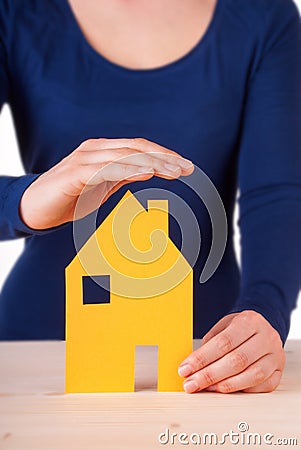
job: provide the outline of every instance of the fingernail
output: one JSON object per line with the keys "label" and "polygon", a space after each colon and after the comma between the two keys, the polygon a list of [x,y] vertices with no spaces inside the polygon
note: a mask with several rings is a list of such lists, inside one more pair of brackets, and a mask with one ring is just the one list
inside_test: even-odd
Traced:
{"label": "fingernail", "polygon": [[150,167],[146,168],[148,167],[139,167],[137,170],[137,172],[142,173],[150,173],[154,171],[154,169]]}
{"label": "fingernail", "polygon": [[179,367],[178,370],[178,374],[183,377],[185,377],[191,374],[192,370],[190,365],[186,364],[183,364],[185,365]]}
{"label": "fingernail", "polygon": [[190,393],[196,391],[198,388],[198,386],[196,382],[192,380],[191,380],[184,382],[184,385],[183,385],[185,392]]}
{"label": "fingernail", "polygon": [[183,168],[186,169],[190,168],[193,164],[190,160],[184,159],[179,158],[178,164]]}
{"label": "fingernail", "polygon": [[168,164],[164,164],[164,167],[170,172],[176,172],[180,170],[180,167],[175,165]]}

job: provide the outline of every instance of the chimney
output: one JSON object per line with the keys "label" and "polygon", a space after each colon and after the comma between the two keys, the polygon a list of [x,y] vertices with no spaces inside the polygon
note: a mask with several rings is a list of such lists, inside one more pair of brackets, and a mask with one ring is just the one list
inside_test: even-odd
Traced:
{"label": "chimney", "polygon": [[148,209],[148,214],[152,214],[152,219],[156,224],[156,229],[158,229],[163,230],[167,237],[168,235],[168,200],[157,200],[151,199],[147,201]]}

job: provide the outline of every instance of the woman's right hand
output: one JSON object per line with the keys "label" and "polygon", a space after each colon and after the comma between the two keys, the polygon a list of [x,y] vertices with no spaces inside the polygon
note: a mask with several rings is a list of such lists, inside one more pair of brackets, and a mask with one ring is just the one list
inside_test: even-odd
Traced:
{"label": "woman's right hand", "polygon": [[[109,196],[126,183],[150,179],[154,175],[168,179],[174,179],[182,175],[190,175],[194,169],[193,163],[173,151],[143,138],[130,138],[114,139],[100,138],[86,140],[70,154],[49,170],[38,177],[24,192],[20,202],[20,214],[24,222],[28,227],[41,230],[57,226],[72,220],[82,218],[99,207]],[[85,196],[84,207],[74,215],[78,199],[81,194]]]}

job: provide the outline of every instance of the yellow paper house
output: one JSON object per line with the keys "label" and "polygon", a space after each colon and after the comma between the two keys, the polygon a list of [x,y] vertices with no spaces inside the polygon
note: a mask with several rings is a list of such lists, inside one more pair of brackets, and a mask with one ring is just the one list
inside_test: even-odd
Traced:
{"label": "yellow paper house", "polygon": [[127,191],[120,201],[85,244],[66,268],[66,392],[72,393],[91,392],[125,392],[134,390],[135,350],[136,345],[158,345],[158,391],[183,391],[183,380],[177,373],[178,364],[192,351],[192,284],[193,272],[189,264],[168,236],[168,200],[148,200],[147,211],[131,192]]}

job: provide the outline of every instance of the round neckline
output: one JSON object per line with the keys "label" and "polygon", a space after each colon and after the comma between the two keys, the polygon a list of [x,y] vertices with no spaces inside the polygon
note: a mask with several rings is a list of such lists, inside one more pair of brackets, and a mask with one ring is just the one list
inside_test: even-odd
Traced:
{"label": "round neckline", "polygon": [[85,48],[94,58],[96,62],[104,64],[110,68],[119,72],[131,75],[142,75],[162,73],[181,66],[194,57],[207,41],[209,38],[218,19],[223,0],[217,0],[214,9],[211,19],[201,37],[197,42],[190,50],[180,57],[170,62],[163,65],[150,68],[144,68],[136,69],[127,67],[110,60],[97,50],[90,43],[83,32],[70,4],[68,0],[62,0],[68,17],[69,17],[72,28]]}

